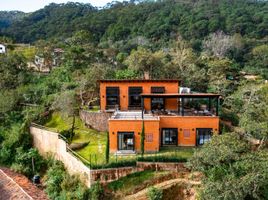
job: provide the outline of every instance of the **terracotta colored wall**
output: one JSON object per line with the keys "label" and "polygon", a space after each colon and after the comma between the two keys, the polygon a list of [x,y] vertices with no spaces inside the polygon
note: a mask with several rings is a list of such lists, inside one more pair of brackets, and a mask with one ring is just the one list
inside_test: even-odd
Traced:
{"label": "terracotta colored wall", "polygon": [[[181,146],[195,146],[196,144],[196,128],[212,128],[214,133],[218,133],[219,129],[219,117],[205,117],[195,116],[197,117],[191,116],[183,116],[185,117],[179,116],[161,116],[160,119],[160,130],[162,133],[162,128],[177,128],[178,130],[178,145]],[[188,138],[184,138],[183,131],[183,129],[190,129],[190,137]]]}
{"label": "terracotta colored wall", "polygon": [[[109,120],[109,127],[110,147],[110,151],[112,152],[116,152],[118,148],[117,145],[117,132],[134,132],[134,133],[135,150],[140,150],[140,134],[142,130],[142,120]],[[159,136],[160,138],[159,131],[159,120],[146,120],[144,121],[145,129],[145,135],[149,133],[149,134],[153,134],[153,142],[147,142],[145,139],[145,150],[148,151],[158,151],[159,149]]]}
{"label": "terracotta colored wall", "polygon": [[[143,87],[143,93],[151,93],[151,87],[165,87],[165,93],[178,93],[179,87],[178,83],[170,82],[114,82],[108,83],[100,83],[100,108],[101,110],[105,110],[106,104],[106,87],[119,87],[120,89],[120,109],[123,110],[128,110],[129,99],[128,98],[128,88],[131,87]],[[166,109],[175,110],[177,110],[177,99],[166,99]],[[151,100],[146,98],[144,102],[144,105],[146,110],[150,110],[151,106]]]}

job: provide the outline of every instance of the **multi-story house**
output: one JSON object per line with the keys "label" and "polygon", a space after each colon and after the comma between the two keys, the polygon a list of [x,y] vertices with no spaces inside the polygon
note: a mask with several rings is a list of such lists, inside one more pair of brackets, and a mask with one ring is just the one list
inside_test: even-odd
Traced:
{"label": "multi-story house", "polygon": [[118,152],[140,152],[141,137],[142,129],[144,128],[145,137],[144,148],[146,152],[152,152],[159,151],[161,147],[170,146],[196,146],[201,145],[210,140],[211,136],[219,133],[219,119],[218,115],[219,109],[219,101],[220,95],[208,93],[179,93],[179,86],[180,82],[177,80],[100,80],[100,109],[104,112],[114,112],[108,123],[109,127],[110,151],[115,153]]}

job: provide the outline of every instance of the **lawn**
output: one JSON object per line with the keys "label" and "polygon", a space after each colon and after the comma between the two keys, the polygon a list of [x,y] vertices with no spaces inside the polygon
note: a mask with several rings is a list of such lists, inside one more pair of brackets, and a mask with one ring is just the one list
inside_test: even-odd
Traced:
{"label": "lawn", "polygon": [[[89,161],[95,162],[96,159],[98,164],[99,163],[103,163],[105,158],[105,149],[106,137],[106,133],[87,128],[84,124],[80,119],[79,117],[76,117],[75,128],[75,135],[73,139],[72,143],[78,143],[89,142],[89,144],[81,150],[77,150],[76,152],[81,156]],[[45,124],[45,126],[50,128],[54,131],[59,132],[70,129],[72,124],[72,118],[68,118],[63,116],[59,113],[53,113],[49,118]]]}

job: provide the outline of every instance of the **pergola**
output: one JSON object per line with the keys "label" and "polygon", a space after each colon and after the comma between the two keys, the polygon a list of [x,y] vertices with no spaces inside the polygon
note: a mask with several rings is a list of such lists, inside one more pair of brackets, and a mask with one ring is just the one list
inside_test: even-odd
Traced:
{"label": "pergola", "polygon": [[177,98],[178,100],[181,99],[181,104],[182,105],[178,106],[178,113],[180,113],[180,108],[181,110],[181,115],[184,116],[184,109],[185,99],[202,99],[207,98],[209,103],[208,106],[209,107],[208,110],[211,111],[212,99],[216,99],[217,104],[216,105],[216,116],[218,116],[219,112],[219,99],[221,95],[217,94],[207,93],[190,93],[186,94],[172,93],[142,93],[141,96],[142,113],[142,117],[143,117],[144,109],[144,99],[147,98],[151,98],[149,99],[156,98],[161,98],[165,99],[172,98]]}

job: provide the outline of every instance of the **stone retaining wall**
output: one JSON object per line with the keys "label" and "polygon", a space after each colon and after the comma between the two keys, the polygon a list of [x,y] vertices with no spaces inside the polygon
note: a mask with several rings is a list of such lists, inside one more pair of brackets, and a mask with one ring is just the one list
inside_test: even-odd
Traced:
{"label": "stone retaining wall", "polygon": [[136,166],[138,167],[136,168],[142,168],[144,170],[148,170],[165,171],[169,171],[184,172],[188,172],[189,170],[185,167],[184,163],[174,163],[156,162],[137,162]]}
{"label": "stone retaining wall", "polygon": [[105,169],[95,170],[91,170],[91,181],[94,182],[99,181],[102,183],[107,183],[112,181],[117,180],[120,178],[136,172],[143,171],[144,171],[144,169],[135,167],[125,167],[121,168],[117,168]]}
{"label": "stone retaining wall", "polygon": [[80,117],[83,122],[89,127],[99,131],[108,131],[108,121],[110,117],[111,117],[113,113],[103,112],[97,111],[99,112],[93,112],[82,110],[80,112]]}

